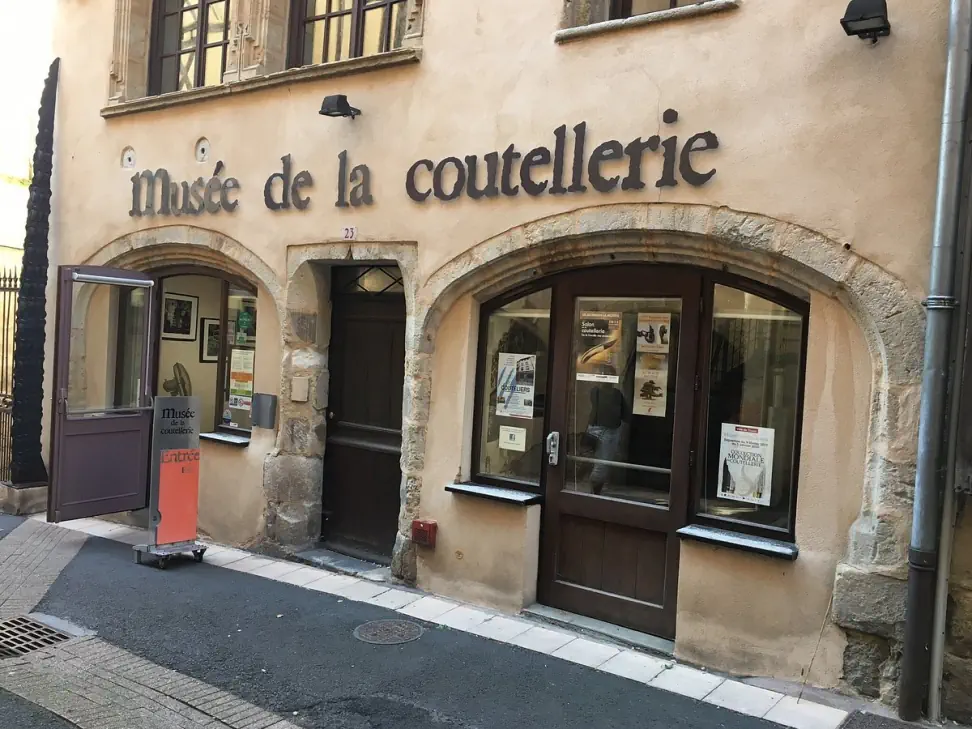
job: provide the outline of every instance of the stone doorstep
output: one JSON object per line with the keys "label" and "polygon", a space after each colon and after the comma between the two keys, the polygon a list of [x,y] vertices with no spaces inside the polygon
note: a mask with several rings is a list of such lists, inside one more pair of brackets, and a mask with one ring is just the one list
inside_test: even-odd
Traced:
{"label": "stone doorstep", "polygon": [[[771,699],[769,709],[756,701],[749,710],[747,701],[731,708],[736,711],[764,718],[775,709],[792,729],[838,729],[850,716],[863,714],[880,719],[888,717],[888,708],[877,703],[858,699],[822,689],[805,689],[797,684],[771,679],[730,676],[680,662],[666,656],[665,661],[671,665],[647,685],[688,695],[718,705],[718,700],[708,698],[719,686],[728,696],[747,691],[762,691],[762,698]],[[662,645],[643,645],[626,633],[592,629],[586,618],[555,610],[559,619],[545,613],[551,610],[534,606],[515,616],[444,598],[388,581],[387,590],[419,597],[419,601],[441,604],[443,609],[430,621],[481,636],[483,623],[496,618],[523,622],[532,626],[527,632],[537,630],[560,633],[564,638],[552,651],[539,647],[527,648],[555,656],[570,643],[578,642],[577,650],[562,650],[562,657],[600,671],[613,672],[604,666],[625,650],[647,657],[667,653]],[[301,559],[276,559],[254,552],[246,552],[249,556],[270,562],[302,563],[301,569],[318,570],[323,578],[331,574],[359,582],[376,581],[374,575],[364,574],[354,577],[334,570],[308,565]],[[774,708],[786,697],[791,701],[798,696],[807,708],[805,712],[792,717]],[[454,610],[481,614],[483,620],[452,621],[447,615]],[[100,520],[81,520],[75,528],[68,522],[59,526],[82,531],[99,530],[92,523]],[[430,618],[410,614],[416,612],[416,599],[395,611],[428,622]],[[702,688],[690,686],[680,688],[676,685],[687,677],[703,679],[707,682]],[[521,645],[523,634],[517,633],[514,637],[494,639],[512,645]],[[214,551],[243,550],[203,540]],[[679,681],[664,681],[667,670],[681,671]],[[349,600],[374,604],[374,597],[344,597]],[[592,651],[602,651],[607,660],[600,661],[600,656],[588,659]],[[253,576],[286,583],[286,577],[265,577],[258,574]],[[322,590],[340,596],[340,591]],[[111,532],[101,538],[114,539]],[[815,716],[826,711],[826,719]],[[579,659],[571,653],[585,654]],[[305,584],[303,589],[313,589]]]}
{"label": "stone doorstep", "polygon": [[0,482],[0,513],[22,516],[45,512],[47,507],[48,493],[48,488],[47,484],[37,485],[15,486],[6,482]]}

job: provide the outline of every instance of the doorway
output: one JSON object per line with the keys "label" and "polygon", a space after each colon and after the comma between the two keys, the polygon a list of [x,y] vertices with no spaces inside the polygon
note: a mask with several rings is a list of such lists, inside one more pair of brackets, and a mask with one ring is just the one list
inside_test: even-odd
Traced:
{"label": "doorway", "polygon": [[665,638],[674,639],[681,530],[688,525],[701,529],[793,542],[808,308],[807,300],[728,273],[679,266],[617,265],[568,272],[542,279],[483,304],[480,321],[472,479],[478,483],[536,493],[543,498],[538,596],[542,603]]}
{"label": "doorway", "polygon": [[324,464],[322,541],[332,550],[378,563],[389,563],[394,545],[400,508],[402,402],[404,374],[406,308],[401,273],[395,265],[337,266],[332,268],[331,335],[329,351],[330,384]]}

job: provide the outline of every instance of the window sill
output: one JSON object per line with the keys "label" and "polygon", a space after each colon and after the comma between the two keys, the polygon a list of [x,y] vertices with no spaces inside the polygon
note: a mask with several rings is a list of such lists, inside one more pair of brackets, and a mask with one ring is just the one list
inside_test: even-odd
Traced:
{"label": "window sill", "polygon": [[528,506],[541,503],[543,499],[541,495],[530,492],[501,487],[470,483],[456,483],[447,485],[445,491],[520,506]]}
{"label": "window sill", "polygon": [[738,549],[788,561],[795,561],[800,553],[797,544],[700,525],[690,525],[680,529],[676,532],[680,537],[710,544]]}
{"label": "window sill", "polygon": [[638,27],[708,15],[738,9],[742,0],[704,0],[698,4],[668,9],[622,19],[612,20],[563,29],[555,33],[554,40],[558,43],[566,43],[584,38]]}
{"label": "window sill", "polygon": [[238,447],[247,447],[250,442],[250,436],[239,435],[223,432],[200,433],[200,440],[218,442]]}
{"label": "window sill", "polygon": [[297,83],[344,76],[417,63],[421,60],[421,48],[404,48],[385,53],[324,64],[290,69],[263,76],[227,83],[217,86],[206,87],[141,98],[104,107],[100,112],[102,117],[108,119],[138,113],[158,110],[269,88],[285,86]]}

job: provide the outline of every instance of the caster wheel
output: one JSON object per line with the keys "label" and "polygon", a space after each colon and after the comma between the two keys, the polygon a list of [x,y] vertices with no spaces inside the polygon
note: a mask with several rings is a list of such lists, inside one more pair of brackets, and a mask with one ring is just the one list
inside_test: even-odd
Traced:
{"label": "caster wheel", "polygon": [[203,558],[204,556],[205,550],[198,550],[193,552],[193,555],[195,562],[199,563],[203,562]]}
{"label": "caster wheel", "polygon": [[165,570],[168,564],[168,557],[163,557],[158,560],[158,568],[162,570]]}
{"label": "caster wheel", "polygon": [[141,565],[142,563],[141,553],[136,551],[133,556],[135,563]]}

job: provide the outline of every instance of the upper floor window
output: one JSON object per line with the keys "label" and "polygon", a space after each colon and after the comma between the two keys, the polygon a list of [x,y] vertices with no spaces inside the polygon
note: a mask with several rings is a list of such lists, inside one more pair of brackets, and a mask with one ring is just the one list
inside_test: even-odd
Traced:
{"label": "upper floor window", "polygon": [[406,0],[293,0],[289,66],[296,66],[320,64],[387,52],[401,47],[406,29]]}
{"label": "upper floor window", "polygon": [[225,69],[228,44],[228,19],[230,0],[155,0],[155,17],[150,74],[150,92],[159,94],[221,84]]}
{"label": "upper floor window", "polygon": [[614,6],[612,10],[612,16],[615,18],[625,18],[689,5],[698,4],[699,0],[615,0]]}

